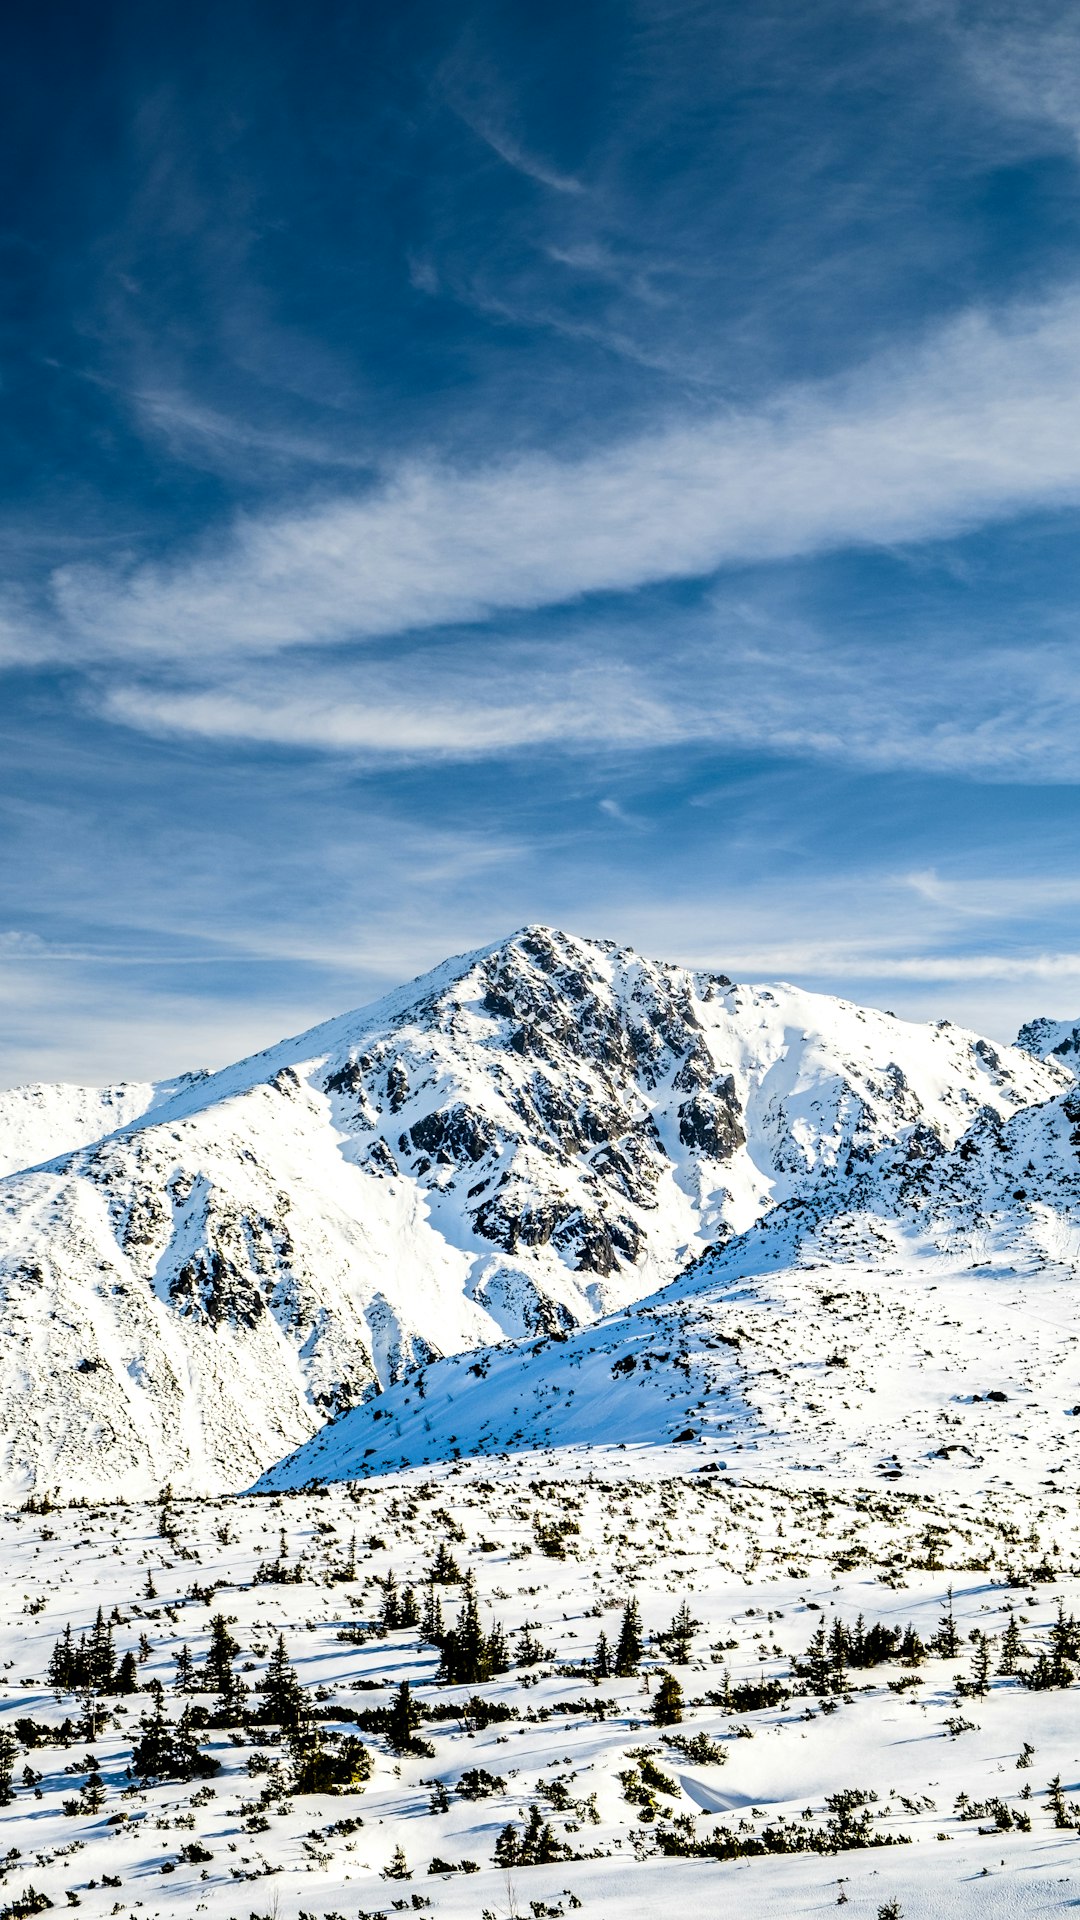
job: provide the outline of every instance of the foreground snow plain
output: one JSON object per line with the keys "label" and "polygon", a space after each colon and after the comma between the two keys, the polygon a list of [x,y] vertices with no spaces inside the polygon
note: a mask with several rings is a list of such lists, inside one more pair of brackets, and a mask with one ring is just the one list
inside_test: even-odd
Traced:
{"label": "foreground snow plain", "polygon": [[[1080,1611],[1080,1533],[1075,1495],[843,1486],[826,1476],[758,1483],[719,1473],[669,1470],[666,1455],[608,1450],[461,1463],[302,1493],[7,1513],[3,1521],[2,1721],[34,1720],[41,1743],[18,1755],[13,1801],[0,1811],[1,1911],[17,1914],[28,1889],[92,1915],[212,1915],[217,1920],[314,1920],[428,1910],[449,1920],[579,1913],[586,1920],[704,1912],[787,1920],[844,1905],[859,1920],[897,1902],[905,1920],[1063,1914],[1080,1906],[1080,1834],[1057,1826],[1046,1786],[1059,1776],[1066,1819],[1080,1819],[1080,1731],[1076,1686],[1035,1691],[996,1672],[1011,1608],[1026,1650],[1021,1672],[1048,1646],[1059,1603]],[[211,1694],[176,1692],[176,1656],[185,1644],[202,1668],[214,1614],[228,1621],[251,1708],[279,1632],[311,1705],[344,1733],[407,1678],[424,1711],[430,1755],[394,1756],[381,1734],[360,1731],[375,1760],[365,1791],[332,1796],[289,1791],[289,1751],[270,1724],[208,1728],[199,1738],[220,1769],[211,1779],[145,1786],[130,1777],[132,1746],[160,1679],[168,1712],[216,1706]],[[513,1665],[483,1685],[451,1687],[437,1681],[439,1655],[414,1628],[381,1632],[387,1574],[420,1593],[441,1543],[477,1584],[484,1623],[506,1628]],[[911,1624],[929,1645],[953,1588],[957,1657],[849,1669],[837,1692],[821,1695],[791,1674],[820,1622]],[[658,1835],[690,1848],[727,1830],[746,1844],[779,1822],[826,1827],[826,1795],[867,1793],[872,1833],[909,1844],[727,1860],[662,1855]],[[51,1651],[64,1626],[89,1630],[99,1607],[112,1618],[117,1656],[135,1651],[140,1692],[97,1700],[96,1738],[61,1722],[79,1722],[87,1703],[44,1682]],[[507,1872],[492,1863],[497,1838],[508,1822],[521,1834],[535,1805],[568,1857]],[[639,1600],[647,1647],[633,1676],[598,1678],[592,1667],[601,1630],[613,1647],[629,1593]],[[660,1670],[676,1675],[686,1700],[681,1724],[657,1727],[652,1718]],[[684,1599],[695,1622],[688,1658],[674,1660],[655,1642]],[[974,1630],[992,1638],[988,1693],[956,1696],[975,1669]],[[649,1762],[664,1776],[650,1808],[627,1796]],[[481,1769],[501,1783],[481,1799],[457,1791],[463,1773]],[[102,1805],[84,1812],[86,1779],[95,1766],[105,1783]],[[679,1749],[704,1733],[723,1751],[719,1763]],[[726,1689],[781,1682],[774,1706]],[[458,1615],[462,1586],[439,1587],[447,1625]],[[541,1657],[516,1663],[526,1623]],[[385,1878],[400,1846],[410,1879]]]}

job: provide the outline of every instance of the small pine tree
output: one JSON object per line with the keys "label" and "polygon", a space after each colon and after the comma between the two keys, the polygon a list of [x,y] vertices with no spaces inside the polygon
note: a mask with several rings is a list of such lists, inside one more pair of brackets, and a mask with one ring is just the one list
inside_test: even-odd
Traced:
{"label": "small pine tree", "polygon": [[138,1671],[135,1653],[129,1649],[122,1657],[117,1670],[114,1685],[115,1692],[119,1695],[128,1695],[139,1692]]}
{"label": "small pine tree", "polygon": [[187,1707],[177,1723],[171,1723],[165,1715],[162,1696],[159,1689],[151,1716],[141,1722],[142,1732],[132,1751],[132,1769],[143,1781],[166,1779],[185,1780],[212,1775],[219,1771],[219,1761],[200,1752]]}
{"label": "small pine tree", "polygon": [[912,1624],[909,1623],[904,1632],[900,1647],[900,1659],[905,1666],[911,1668],[918,1667],[925,1661],[927,1653],[926,1646]]}
{"label": "small pine tree", "polygon": [[593,1665],[597,1679],[605,1679],[610,1677],[612,1672],[612,1664],[608,1640],[605,1632],[601,1630],[598,1639]]}
{"label": "small pine tree", "polygon": [[807,1681],[810,1691],[823,1698],[832,1692],[833,1668],[828,1649],[825,1623],[822,1619],[811,1638],[801,1670]]}
{"label": "small pine tree", "polygon": [[946,1609],[939,1619],[938,1629],[933,1641],[934,1650],[942,1657],[948,1659],[956,1659],[960,1649],[960,1640],[955,1618],[953,1600],[953,1588],[951,1583],[947,1590],[946,1601]]}
{"label": "small pine tree", "polygon": [[320,1723],[306,1722],[288,1736],[292,1764],[289,1791],[296,1794],[362,1792],[373,1771],[373,1761],[369,1750],[354,1735],[332,1744]]}
{"label": "small pine tree", "polygon": [[1015,1614],[1010,1607],[1008,1614],[1008,1623],[1002,1637],[1000,1658],[998,1668],[998,1674],[1006,1678],[1017,1674],[1018,1662],[1027,1656],[1028,1650],[1024,1644]]}
{"label": "small pine tree", "polygon": [[427,1574],[426,1578],[429,1584],[454,1585],[461,1583],[462,1577],[460,1569],[445,1540],[440,1542],[434,1561]]}
{"label": "small pine tree", "polygon": [[116,1668],[112,1627],[104,1618],[102,1609],[99,1605],[93,1628],[86,1644],[83,1682],[102,1692],[111,1692]]}
{"label": "small pine tree", "polygon": [[500,1832],[495,1843],[493,1858],[495,1866],[510,1870],[520,1864],[520,1843],[517,1830],[511,1823],[507,1823]]}
{"label": "small pine tree", "polygon": [[260,1690],[262,1705],[261,1716],[288,1732],[297,1727],[303,1715],[304,1697],[294,1669],[289,1663],[284,1637],[280,1633],[270,1657]]}
{"label": "small pine tree", "polygon": [[403,1848],[400,1843],[396,1848],[389,1866],[383,1870],[382,1877],[387,1880],[402,1881],[408,1880],[412,1877]]}
{"label": "small pine tree", "polygon": [[50,1686],[58,1693],[73,1691],[77,1685],[76,1666],[76,1653],[70,1623],[55,1644],[48,1666],[47,1675]]}
{"label": "small pine tree", "polygon": [[383,1581],[383,1599],[380,1611],[380,1628],[385,1633],[396,1631],[402,1626],[401,1611],[401,1602],[395,1575],[391,1570]]}
{"label": "small pine tree", "polygon": [[19,1750],[18,1742],[12,1732],[3,1726],[0,1730],[0,1805],[8,1805],[13,1798],[13,1773]]}
{"label": "small pine tree", "polygon": [[404,1629],[416,1628],[420,1623],[420,1611],[414,1587],[408,1584],[402,1593],[400,1605],[400,1626]]}
{"label": "small pine tree", "polygon": [[830,1673],[830,1688],[832,1692],[838,1693],[843,1691],[847,1684],[846,1662],[847,1658],[847,1634],[842,1622],[835,1618],[828,1639],[828,1650]]}
{"label": "small pine tree", "polygon": [[474,1580],[470,1572],[463,1581],[463,1602],[456,1626],[444,1635],[439,1676],[451,1684],[473,1684],[487,1680],[496,1672],[505,1671],[510,1664],[502,1629],[497,1623],[490,1635],[484,1632]]}
{"label": "small pine tree", "polygon": [[204,1669],[205,1686],[208,1691],[221,1694],[228,1694],[233,1684],[232,1660],[240,1650],[239,1642],[232,1636],[224,1616],[219,1612],[211,1619],[211,1638]]}
{"label": "small pine tree", "polygon": [[691,1658],[693,1633],[703,1624],[691,1616],[688,1603],[684,1600],[676,1612],[667,1631],[657,1636],[659,1642],[669,1659],[678,1664],[686,1664]]}
{"label": "small pine tree", "polygon": [[675,1676],[665,1673],[661,1677],[652,1702],[652,1717],[654,1724],[662,1727],[682,1722],[684,1701],[683,1689]]}
{"label": "small pine tree", "polygon": [[1064,1830],[1072,1828],[1073,1824],[1068,1815],[1063,1795],[1060,1775],[1055,1775],[1046,1788],[1049,1810],[1054,1814],[1054,1825],[1056,1829]]}
{"label": "small pine tree", "polygon": [[643,1645],[640,1610],[636,1597],[632,1596],[625,1603],[613,1665],[615,1676],[630,1677],[635,1673],[643,1655]]}
{"label": "small pine tree", "polygon": [[990,1639],[980,1630],[976,1630],[973,1636],[974,1651],[972,1673],[966,1689],[972,1697],[985,1698],[990,1689],[991,1662],[990,1657]]}
{"label": "small pine tree", "polygon": [[1080,1631],[1072,1614],[1066,1616],[1063,1603],[1059,1598],[1056,1618],[1050,1629],[1050,1662],[1056,1687],[1069,1687],[1075,1676],[1069,1661],[1080,1659]]}
{"label": "small pine tree", "polygon": [[88,1775],[81,1794],[82,1810],[88,1814],[95,1814],[100,1811],[106,1800],[106,1791],[103,1779],[99,1771],[95,1767]]}
{"label": "small pine tree", "polygon": [[496,1622],[487,1638],[485,1653],[485,1661],[488,1677],[506,1673],[512,1664],[504,1630],[500,1623]]}
{"label": "small pine tree", "polygon": [[417,1755],[431,1757],[435,1751],[429,1743],[418,1737],[417,1730],[422,1722],[422,1715],[412,1695],[410,1684],[406,1679],[399,1686],[388,1713],[386,1734],[387,1742],[392,1752],[399,1755]]}
{"label": "small pine tree", "polygon": [[530,1625],[527,1621],[519,1631],[515,1655],[516,1665],[523,1667],[535,1666],[543,1657],[543,1647],[534,1634]]}
{"label": "small pine tree", "polygon": [[195,1672],[194,1663],[189,1646],[185,1642],[180,1649],[175,1662],[176,1669],[174,1683],[174,1689],[179,1692],[190,1693],[195,1688]]}
{"label": "small pine tree", "polygon": [[430,1583],[427,1590],[420,1628],[420,1637],[423,1642],[441,1649],[446,1636],[441,1602],[434,1583]]}

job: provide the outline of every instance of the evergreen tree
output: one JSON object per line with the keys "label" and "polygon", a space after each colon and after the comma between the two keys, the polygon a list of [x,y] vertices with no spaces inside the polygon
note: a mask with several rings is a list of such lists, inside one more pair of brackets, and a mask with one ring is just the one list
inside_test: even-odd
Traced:
{"label": "evergreen tree", "polygon": [[520,1843],[517,1831],[512,1823],[507,1823],[500,1832],[495,1843],[493,1858],[495,1866],[507,1869],[520,1865]]}
{"label": "evergreen tree", "polygon": [[652,1718],[655,1725],[664,1726],[680,1723],[683,1717],[684,1696],[682,1687],[675,1676],[665,1673],[661,1677],[652,1702]]}
{"label": "evergreen tree", "polygon": [[138,1675],[136,1657],[133,1651],[129,1650],[123,1656],[118,1667],[114,1684],[114,1691],[120,1695],[129,1695],[139,1691]]}
{"label": "evergreen tree", "polygon": [[605,1633],[602,1629],[598,1638],[594,1661],[594,1671],[597,1679],[605,1679],[611,1676],[612,1666],[609,1644]]}
{"label": "evergreen tree", "polygon": [[284,1636],[280,1633],[270,1657],[260,1690],[262,1704],[261,1717],[289,1731],[297,1727],[303,1715],[304,1696],[295,1672],[288,1659]]}
{"label": "evergreen tree", "polygon": [[1053,1814],[1055,1828],[1062,1830],[1071,1829],[1073,1825],[1066,1808],[1063,1795],[1060,1775],[1056,1775],[1048,1784],[1046,1791],[1050,1810]]}
{"label": "evergreen tree", "polygon": [[401,1881],[408,1880],[412,1877],[403,1848],[399,1843],[396,1848],[390,1864],[381,1874],[384,1879]]}
{"label": "evergreen tree", "polygon": [[1008,1613],[1008,1623],[1002,1638],[998,1673],[1005,1678],[1016,1675],[1019,1660],[1027,1657],[1028,1651],[1023,1642],[1021,1632],[1013,1610],[1009,1608]]}
{"label": "evergreen tree", "polygon": [[14,1797],[13,1780],[14,1769],[19,1750],[18,1742],[12,1732],[6,1727],[0,1727],[0,1805],[8,1805]]}
{"label": "evergreen tree", "polygon": [[76,1653],[70,1624],[66,1624],[63,1633],[55,1644],[47,1671],[48,1683],[57,1693],[73,1691],[77,1685],[76,1668]]}
{"label": "evergreen tree", "polygon": [[104,1618],[102,1609],[99,1605],[93,1628],[86,1646],[83,1682],[103,1692],[111,1692],[114,1677],[115,1657],[112,1627]]}
{"label": "evergreen tree", "polygon": [[420,1636],[423,1642],[441,1649],[445,1640],[445,1629],[441,1601],[436,1591],[435,1583],[428,1586],[420,1628]]}
{"label": "evergreen tree", "polygon": [[635,1673],[643,1655],[643,1646],[640,1611],[636,1597],[632,1596],[625,1603],[614,1659],[614,1673],[620,1677],[629,1677]]}
{"label": "evergreen tree", "polygon": [[232,1636],[224,1616],[220,1612],[211,1619],[211,1637],[204,1670],[205,1685],[208,1691],[228,1695],[233,1685],[232,1660],[240,1650],[239,1642]]}
{"label": "evergreen tree", "polygon": [[404,1629],[416,1628],[420,1623],[420,1611],[415,1591],[412,1585],[407,1585],[402,1593],[400,1607],[400,1626]]}
{"label": "evergreen tree", "polygon": [[386,1737],[391,1751],[399,1755],[417,1755],[432,1757],[434,1750],[431,1745],[417,1736],[417,1730],[422,1722],[422,1715],[412,1695],[409,1682],[405,1680],[400,1685],[389,1710]]}
{"label": "evergreen tree", "polygon": [[360,1792],[371,1776],[374,1766],[370,1752],[359,1739],[349,1736],[339,1742],[331,1743],[320,1723],[308,1722],[288,1736],[292,1765],[289,1791],[302,1794],[319,1793]]}
{"label": "evergreen tree", "polygon": [[391,1570],[383,1581],[383,1599],[380,1615],[381,1630],[386,1633],[398,1630],[402,1626],[401,1611],[401,1603],[395,1575]]}
{"label": "evergreen tree", "polygon": [[942,1657],[948,1659],[956,1659],[960,1649],[959,1635],[955,1619],[953,1603],[953,1588],[951,1583],[947,1590],[947,1602],[946,1609],[939,1620],[938,1629],[933,1641],[934,1650]]}
{"label": "evergreen tree", "polygon": [[82,1811],[92,1815],[100,1811],[106,1800],[106,1790],[101,1773],[96,1767],[89,1772],[81,1793]]}
{"label": "evergreen tree", "polygon": [[826,1624],[822,1618],[811,1638],[805,1658],[799,1669],[805,1677],[811,1691],[821,1697],[829,1695],[832,1690],[833,1668],[827,1644]]}
{"label": "evergreen tree", "polygon": [[990,1641],[982,1631],[976,1630],[972,1637],[975,1650],[973,1658],[972,1674],[967,1689],[972,1697],[983,1698],[989,1693],[991,1668],[990,1653]]}
{"label": "evergreen tree", "polygon": [[497,1620],[487,1638],[485,1657],[489,1677],[505,1673],[510,1667],[511,1661],[504,1630],[501,1624]]}
{"label": "evergreen tree", "polygon": [[189,1647],[185,1642],[177,1655],[175,1663],[176,1669],[174,1683],[175,1691],[189,1694],[195,1687],[195,1667]]}
{"label": "evergreen tree", "polygon": [[537,1664],[543,1657],[543,1648],[540,1642],[535,1636],[530,1625],[527,1621],[520,1630],[514,1657],[518,1666],[527,1667]]}
{"label": "evergreen tree", "polygon": [[489,1636],[483,1629],[473,1575],[469,1572],[463,1583],[463,1602],[456,1626],[444,1635],[439,1676],[451,1684],[473,1684],[484,1681],[508,1667],[509,1661],[502,1629],[497,1623]]}
{"label": "evergreen tree", "polygon": [[544,1820],[537,1805],[533,1802],[530,1806],[525,1831],[520,1835],[509,1822],[500,1832],[494,1848],[494,1864],[505,1868],[550,1864],[570,1857],[570,1848],[558,1841],[549,1823]]}
{"label": "evergreen tree", "polygon": [[688,1604],[684,1600],[675,1614],[667,1631],[657,1636],[659,1642],[669,1659],[678,1664],[686,1664],[691,1658],[693,1633],[703,1624],[691,1616]]}
{"label": "evergreen tree", "polygon": [[927,1648],[910,1622],[906,1627],[900,1647],[900,1659],[906,1667],[916,1667],[922,1664],[926,1657]]}
{"label": "evergreen tree", "polygon": [[1071,1614],[1066,1616],[1063,1603],[1059,1598],[1056,1618],[1050,1629],[1050,1663],[1054,1678],[1054,1686],[1065,1687],[1071,1685],[1075,1676],[1069,1661],[1080,1659],[1080,1630],[1075,1619]]}
{"label": "evergreen tree", "polygon": [[141,1722],[142,1732],[132,1751],[132,1769],[144,1782],[164,1779],[185,1780],[213,1775],[220,1770],[217,1760],[199,1751],[188,1707],[177,1723],[171,1723],[165,1715],[162,1697],[159,1692],[152,1715]]}
{"label": "evergreen tree", "polygon": [[832,1692],[842,1692],[847,1684],[846,1660],[847,1656],[847,1636],[842,1622],[837,1618],[833,1623],[828,1640],[828,1649],[830,1669],[830,1687]]}
{"label": "evergreen tree", "polygon": [[439,1545],[434,1561],[427,1574],[426,1578],[429,1584],[455,1585],[460,1583],[462,1579],[461,1571],[444,1539]]}
{"label": "evergreen tree", "polygon": [[228,1685],[219,1691],[214,1712],[215,1724],[227,1726],[237,1726],[243,1723],[245,1715],[245,1702],[249,1691],[242,1679],[234,1673],[230,1673]]}

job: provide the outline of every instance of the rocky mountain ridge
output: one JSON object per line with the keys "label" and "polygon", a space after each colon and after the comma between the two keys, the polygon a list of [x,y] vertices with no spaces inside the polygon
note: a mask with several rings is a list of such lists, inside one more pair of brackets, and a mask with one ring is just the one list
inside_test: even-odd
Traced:
{"label": "rocky mountain ridge", "polygon": [[533,1334],[560,1335],[660,1290],[712,1248],[734,1247],[775,1210],[802,1204],[834,1216],[858,1183],[889,1192],[1072,1084],[1065,1059],[993,1044],[944,1022],[925,1027],[786,985],[746,986],[540,927],[451,962],[379,1001],[221,1071],[96,1096],[47,1088],[0,1095],[0,1135],[18,1166],[0,1186],[0,1478],[11,1487],[148,1490],[166,1480],[201,1492],[242,1485],[378,1388],[444,1355]]}

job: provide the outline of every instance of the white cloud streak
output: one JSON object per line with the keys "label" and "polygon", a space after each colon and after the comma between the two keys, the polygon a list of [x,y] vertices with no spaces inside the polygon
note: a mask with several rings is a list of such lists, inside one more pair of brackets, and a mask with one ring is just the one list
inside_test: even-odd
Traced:
{"label": "white cloud streak", "polygon": [[952,651],[930,638],[919,648],[836,645],[803,624],[766,626],[748,609],[717,603],[709,613],[605,633],[577,630],[545,649],[487,637],[466,647],[410,649],[391,664],[362,654],[333,665],[289,658],[204,671],[196,683],[140,676],[108,685],[100,696],[108,718],[144,731],[344,754],[360,761],[467,761],[533,749],[587,755],[700,744],[767,755],[830,762],[877,772],[904,770],[1001,782],[1067,783],[1080,779],[1080,684],[1072,642]]}
{"label": "white cloud streak", "polygon": [[997,318],[972,313],[907,354],[880,359],[842,380],[786,392],[764,408],[675,424],[574,462],[536,455],[464,473],[413,464],[362,498],[338,498],[314,510],[240,522],[223,544],[175,563],[137,566],[124,577],[105,569],[67,567],[53,576],[56,605],[75,655],[203,659],[378,637],[571,602],[581,596],[704,575],[740,563],[783,560],[839,547],[931,539],[1041,506],[1080,501],[1080,294],[1072,292],[1050,304]]}

